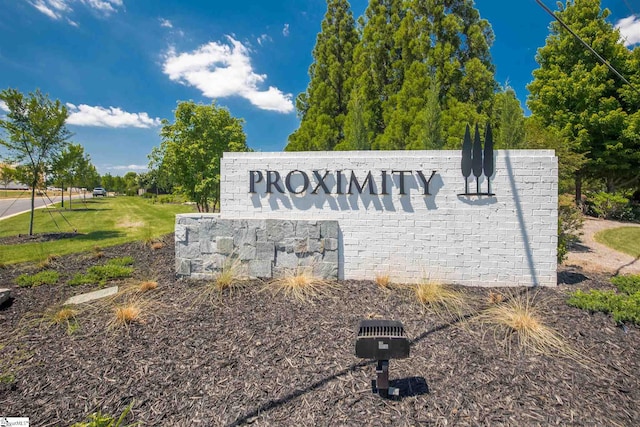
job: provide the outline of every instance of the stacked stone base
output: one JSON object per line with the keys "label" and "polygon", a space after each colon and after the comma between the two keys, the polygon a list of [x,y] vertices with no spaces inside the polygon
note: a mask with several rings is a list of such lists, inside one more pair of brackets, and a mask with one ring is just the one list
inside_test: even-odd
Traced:
{"label": "stacked stone base", "polygon": [[314,275],[327,279],[337,279],[339,270],[339,233],[338,222],[334,220],[313,221],[308,220],[248,219],[222,219],[219,214],[181,214],[176,217],[175,237],[176,253],[176,271],[178,276],[199,279],[211,278],[227,269],[232,269],[235,275],[250,278],[270,278],[296,274],[302,269],[311,270]]}

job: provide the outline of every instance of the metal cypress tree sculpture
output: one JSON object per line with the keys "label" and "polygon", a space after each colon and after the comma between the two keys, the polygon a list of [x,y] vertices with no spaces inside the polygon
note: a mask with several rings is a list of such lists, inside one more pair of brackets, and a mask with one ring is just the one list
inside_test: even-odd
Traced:
{"label": "metal cypress tree sculpture", "polygon": [[493,142],[491,126],[487,124],[484,146],[484,151],[483,164],[484,174],[487,179],[487,194],[492,196],[490,183],[490,179],[494,172]]}
{"label": "metal cypress tree sculpture", "polygon": [[479,195],[480,192],[479,179],[482,174],[483,170],[482,148],[480,136],[478,126],[476,122],[474,140],[472,152],[472,164],[473,174],[476,178],[476,191]]}
{"label": "metal cypress tree sculpture", "polygon": [[468,179],[471,174],[472,166],[472,160],[471,156],[472,146],[470,134],[470,129],[468,124],[467,124],[464,138],[462,148],[462,156],[461,165],[462,173],[465,179],[465,194],[469,193],[468,188]]}

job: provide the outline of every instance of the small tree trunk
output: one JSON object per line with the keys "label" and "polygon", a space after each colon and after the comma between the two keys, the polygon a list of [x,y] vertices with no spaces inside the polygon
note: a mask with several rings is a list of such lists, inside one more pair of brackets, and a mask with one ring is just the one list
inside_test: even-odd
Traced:
{"label": "small tree trunk", "polygon": [[69,210],[72,210],[72,189],[70,185],[69,190]]}
{"label": "small tree trunk", "polygon": [[31,202],[30,220],[29,231],[29,235],[32,236],[33,234],[34,210],[35,212],[35,191],[37,183],[37,181],[32,183]]}
{"label": "small tree trunk", "polygon": [[576,174],[575,179],[575,202],[578,207],[582,207],[582,178],[580,174]]}
{"label": "small tree trunk", "polygon": [[61,183],[61,196],[62,202],[61,201],[61,206],[64,210],[64,183]]}

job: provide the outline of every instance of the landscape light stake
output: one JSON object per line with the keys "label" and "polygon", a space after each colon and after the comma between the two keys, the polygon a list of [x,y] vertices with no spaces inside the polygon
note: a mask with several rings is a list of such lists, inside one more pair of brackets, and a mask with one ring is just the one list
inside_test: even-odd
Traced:
{"label": "landscape light stake", "polygon": [[356,356],[361,358],[370,359],[375,359],[377,363],[376,371],[377,375],[377,380],[375,380],[373,389],[382,397],[386,398],[390,396],[399,396],[399,388],[389,387],[389,360],[395,358],[408,358],[411,344],[405,334],[402,323],[398,321],[384,320],[363,320],[359,323],[356,341]]}

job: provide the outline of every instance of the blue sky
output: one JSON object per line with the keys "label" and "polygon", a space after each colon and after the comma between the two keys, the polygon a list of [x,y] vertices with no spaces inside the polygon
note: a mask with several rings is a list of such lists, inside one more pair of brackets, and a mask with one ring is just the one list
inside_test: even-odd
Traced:
{"label": "blue sky", "polygon": [[[325,0],[234,1],[194,0],[0,0],[0,89],[11,87],[26,93],[38,89],[68,105],[70,112],[68,127],[74,133],[73,142],[82,144],[101,174],[122,175],[129,171],[141,172],[146,168],[148,152],[159,143],[160,118],[172,119],[177,101],[186,100],[208,103],[215,99],[218,105],[227,107],[234,116],[244,118],[248,145],[258,151],[281,151],[286,144],[287,136],[299,126],[294,107],[295,96],[306,89],[312,49],[326,9]],[[476,5],[482,17],[489,20],[496,35],[492,55],[497,68],[497,80],[513,87],[524,105],[532,70],[536,68],[535,51],[544,44],[551,18],[532,0],[505,2],[494,0],[477,0]],[[629,46],[640,42],[640,0],[602,0],[603,7],[611,9],[610,21],[620,26]],[[362,15],[369,0],[351,0],[355,17]],[[548,6],[555,9],[555,1],[545,0]]]}

